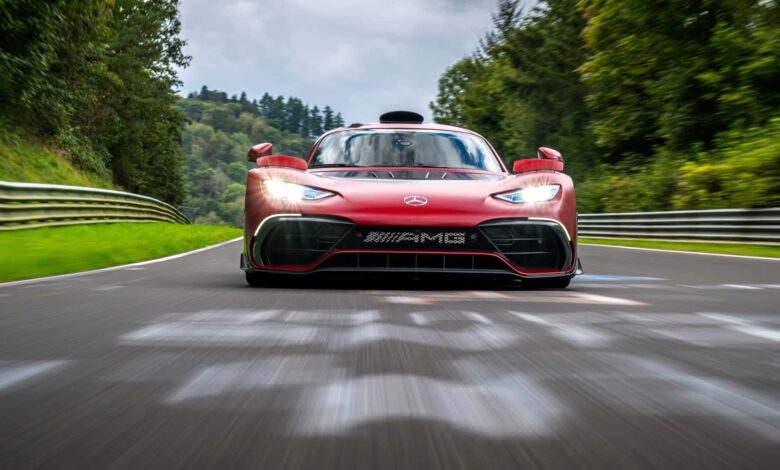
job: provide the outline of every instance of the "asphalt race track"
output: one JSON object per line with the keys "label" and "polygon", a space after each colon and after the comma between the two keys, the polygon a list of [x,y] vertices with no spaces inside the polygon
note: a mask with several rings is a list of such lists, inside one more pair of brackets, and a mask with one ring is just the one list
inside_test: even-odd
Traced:
{"label": "asphalt race track", "polygon": [[504,469],[517,468],[777,468],[780,461],[780,261],[582,246],[585,271],[567,290],[523,290],[514,285],[358,280],[317,282],[259,289],[247,287],[238,268],[239,242],[166,262],[82,276],[0,287],[0,468],[182,468],[248,468],[377,469],[422,468]]}

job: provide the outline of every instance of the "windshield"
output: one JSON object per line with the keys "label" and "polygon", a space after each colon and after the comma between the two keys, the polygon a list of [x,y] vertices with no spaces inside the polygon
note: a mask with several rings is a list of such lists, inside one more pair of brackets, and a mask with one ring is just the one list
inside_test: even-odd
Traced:
{"label": "windshield", "polygon": [[310,163],[309,168],[346,166],[355,167],[407,167],[469,169],[501,172],[502,170],[495,155],[485,141],[479,137],[466,133],[443,131],[415,130],[378,130],[374,129],[337,132],[324,138],[315,151]]}

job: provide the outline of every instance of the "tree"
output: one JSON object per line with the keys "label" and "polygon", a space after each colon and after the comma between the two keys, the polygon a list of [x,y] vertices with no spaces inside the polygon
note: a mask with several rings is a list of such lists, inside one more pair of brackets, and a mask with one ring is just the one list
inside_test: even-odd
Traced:
{"label": "tree", "polygon": [[106,60],[108,67],[123,83],[120,93],[115,93],[111,102],[121,125],[113,128],[113,135],[106,143],[112,156],[111,164],[115,179],[127,189],[175,203],[180,202],[184,191],[181,170],[182,161],[179,144],[183,114],[172,106],[176,99],[173,89],[180,85],[176,70],[189,64],[189,57],[183,54],[184,41],[178,37],[181,29],[176,0],[116,0],[112,12],[112,26],[117,32],[111,48],[116,52]]}
{"label": "tree", "polygon": [[266,91],[259,102],[259,107],[258,107],[260,115],[268,117],[271,110],[273,99]]}
{"label": "tree", "polygon": [[323,119],[319,109],[316,105],[311,110],[309,116],[309,124],[311,133],[316,136],[323,134]]}
{"label": "tree", "polygon": [[296,133],[300,133],[302,128],[302,123],[304,116],[304,107],[303,103],[299,98],[289,97],[285,107],[286,112],[285,115],[285,122],[283,128],[283,130]]}
{"label": "tree", "polygon": [[504,119],[502,126],[506,133],[503,148],[512,148],[526,155],[534,155],[537,148],[543,146],[558,148],[568,153],[567,164],[568,172],[580,181],[591,168],[597,153],[594,138],[589,128],[592,115],[586,104],[587,90],[576,69],[587,59],[581,32],[585,25],[585,17],[576,0],[547,0],[522,20],[513,23],[514,27],[502,33],[504,39],[493,53],[506,61],[507,67],[501,76],[502,86],[510,100],[501,108]]}
{"label": "tree", "polygon": [[429,105],[432,111],[435,122],[445,124],[457,126],[464,126],[466,122],[463,107],[463,102],[470,85],[476,78],[480,66],[476,59],[469,56],[460,60],[446,70],[438,80],[438,91],[436,100]]}
{"label": "tree", "polygon": [[278,128],[283,128],[285,123],[285,117],[286,110],[285,105],[285,101],[283,96],[280,95],[270,101],[269,108],[267,115],[268,120],[271,125]]}
{"label": "tree", "polygon": [[764,123],[780,103],[776,89],[766,80],[771,76],[778,77],[778,6],[776,2],[743,1],[673,2],[643,2],[639,0],[582,0],[589,19],[583,34],[590,52],[588,60],[582,67],[583,77],[590,90],[589,101],[597,114],[594,127],[598,142],[616,156],[631,154],[648,156],[659,146],[677,152],[714,148],[718,135],[736,124],[747,126]]}
{"label": "tree", "polygon": [[49,2],[14,0],[0,3],[0,110],[20,125],[58,140],[69,152],[72,160],[83,169],[110,178],[126,189],[158,197],[170,202],[178,202],[182,194],[181,159],[179,147],[180,125],[185,116],[172,106],[176,98],[173,90],[179,86],[177,71],[188,64],[189,58],[183,54],[176,0],[53,0]]}
{"label": "tree", "polygon": [[330,106],[326,105],[323,110],[323,129],[328,130],[332,129],[336,127],[334,121],[334,113]]}
{"label": "tree", "polygon": [[301,135],[307,137],[311,137],[312,133],[311,128],[310,109],[308,105],[304,105],[301,126]]}

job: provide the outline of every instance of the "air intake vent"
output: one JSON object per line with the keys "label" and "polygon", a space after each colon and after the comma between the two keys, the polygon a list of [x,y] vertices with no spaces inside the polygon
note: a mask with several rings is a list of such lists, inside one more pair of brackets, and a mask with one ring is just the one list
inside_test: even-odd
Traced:
{"label": "air intake vent", "polygon": [[306,265],[314,262],[323,256],[338,243],[351,228],[353,224],[343,221],[324,218],[293,217],[287,218],[282,217],[271,221],[263,227],[263,232],[253,242],[252,246],[254,259],[268,265]]}
{"label": "air intake vent", "polygon": [[392,111],[382,114],[380,117],[380,123],[387,124],[422,124],[424,119],[423,116],[417,113],[409,111]]}
{"label": "air intake vent", "polygon": [[488,239],[494,244],[497,250],[516,266],[525,270],[562,270],[571,263],[571,252],[570,245],[562,229],[557,224],[543,221],[505,221],[482,224],[480,228]]}

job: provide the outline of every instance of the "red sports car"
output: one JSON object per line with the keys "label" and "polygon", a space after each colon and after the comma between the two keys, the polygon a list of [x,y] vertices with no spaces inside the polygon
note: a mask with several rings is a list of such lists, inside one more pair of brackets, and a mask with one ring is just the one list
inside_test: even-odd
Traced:
{"label": "red sports car", "polygon": [[579,270],[576,234],[577,220],[575,194],[571,178],[562,172],[564,164],[560,152],[540,147],[537,158],[516,161],[511,175],[492,146],[480,135],[461,128],[423,123],[423,117],[413,112],[398,111],[382,114],[379,124],[355,124],[328,132],[318,139],[306,159],[272,154],[272,144],[264,143],[251,148],[247,158],[259,166],[248,173],[245,202],[244,251],[240,261],[249,285],[262,285],[269,275],[333,272],[368,273],[406,272],[413,273],[508,275],[522,279],[524,285],[564,288]]}

